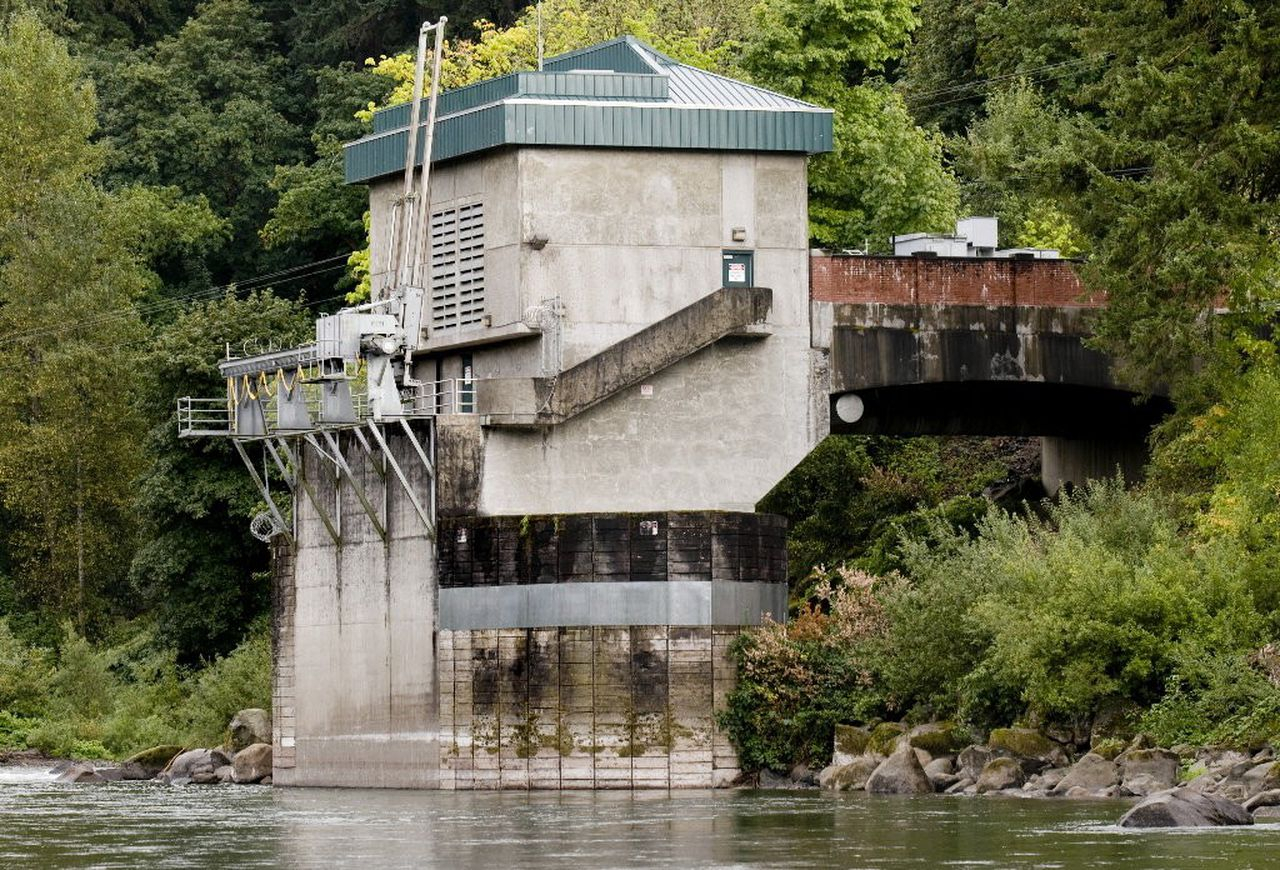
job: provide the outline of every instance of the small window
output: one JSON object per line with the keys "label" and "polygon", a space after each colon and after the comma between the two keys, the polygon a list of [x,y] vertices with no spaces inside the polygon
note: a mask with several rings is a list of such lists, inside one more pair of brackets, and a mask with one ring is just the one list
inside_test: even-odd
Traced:
{"label": "small window", "polygon": [[485,311],[484,260],[484,216],[482,203],[471,203],[434,212],[431,217],[431,330],[462,328],[482,324]]}

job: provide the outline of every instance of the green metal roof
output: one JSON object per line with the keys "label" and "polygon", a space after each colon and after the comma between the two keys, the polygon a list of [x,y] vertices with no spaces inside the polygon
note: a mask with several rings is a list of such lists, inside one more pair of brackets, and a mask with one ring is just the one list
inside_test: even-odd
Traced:
{"label": "green metal roof", "polygon": [[[830,110],[677,62],[632,37],[627,36],[548,59],[542,72],[519,72],[441,93],[432,158],[437,162],[506,145],[532,145],[790,152],[812,154],[832,149],[832,114]],[[363,182],[403,171],[411,107],[406,103],[376,112],[371,134],[344,147],[346,182]],[[420,136],[416,163],[421,164],[423,140]]]}

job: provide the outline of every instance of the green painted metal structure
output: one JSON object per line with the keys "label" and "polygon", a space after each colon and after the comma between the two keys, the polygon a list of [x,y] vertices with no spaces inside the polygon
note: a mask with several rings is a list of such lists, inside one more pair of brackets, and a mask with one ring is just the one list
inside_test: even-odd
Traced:
{"label": "green painted metal structure", "polygon": [[[561,146],[820,153],[832,150],[833,111],[680,63],[629,36],[548,59],[542,72],[519,72],[441,93],[432,160],[443,161],[503,146]],[[403,172],[410,113],[406,103],[375,113],[372,134],[344,146],[346,182],[359,183]],[[422,163],[421,136],[416,163]]]}

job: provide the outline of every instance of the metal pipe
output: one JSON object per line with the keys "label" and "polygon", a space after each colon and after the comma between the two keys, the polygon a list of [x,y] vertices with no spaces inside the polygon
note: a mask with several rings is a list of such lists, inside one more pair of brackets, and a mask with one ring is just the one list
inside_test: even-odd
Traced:
{"label": "metal pipe", "polygon": [[444,29],[448,20],[446,16],[441,16],[435,25],[424,25],[423,37],[428,28],[435,30],[435,42],[433,55],[431,85],[418,199],[418,226],[413,267],[410,271],[409,280],[417,279],[415,286],[427,289],[427,274],[429,270],[430,244],[430,174],[439,92],[440,74],[442,59]]}
{"label": "metal pipe", "polygon": [[393,239],[393,281],[398,285],[403,284],[403,261],[410,239],[405,236],[412,233],[412,213],[409,207],[413,192],[418,131],[428,26],[424,24],[419,34],[414,83],[410,106],[410,121],[408,131],[403,189],[400,201],[402,208],[396,235]]}

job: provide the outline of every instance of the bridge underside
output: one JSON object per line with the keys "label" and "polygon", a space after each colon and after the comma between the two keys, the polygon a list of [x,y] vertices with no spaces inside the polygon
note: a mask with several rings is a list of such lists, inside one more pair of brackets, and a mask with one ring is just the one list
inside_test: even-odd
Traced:
{"label": "bridge underside", "polygon": [[933,435],[975,435],[1054,436],[1072,439],[1144,439],[1154,425],[1172,409],[1165,397],[1145,398],[1124,390],[1072,384],[1019,381],[965,381],[957,382],[904,384],[855,390],[862,403],[862,415],[855,422],[842,419],[837,406],[842,394],[831,396],[831,432],[837,434],[872,434],[906,436]]}

